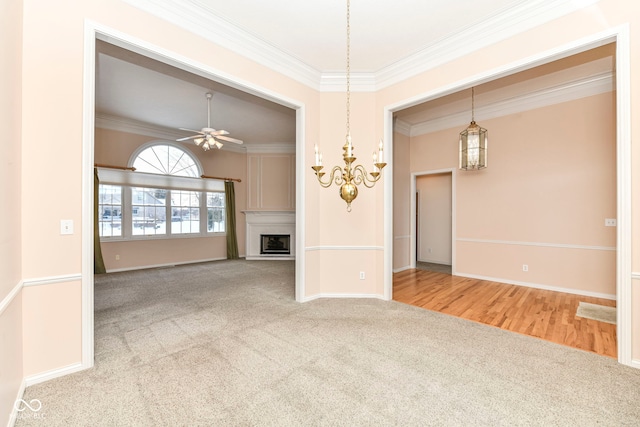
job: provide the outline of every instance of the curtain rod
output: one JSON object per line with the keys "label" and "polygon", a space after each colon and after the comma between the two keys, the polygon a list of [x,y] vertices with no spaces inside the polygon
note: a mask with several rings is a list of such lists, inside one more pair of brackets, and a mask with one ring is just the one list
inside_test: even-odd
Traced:
{"label": "curtain rod", "polygon": [[223,177],[219,177],[211,176],[201,175],[201,178],[208,179],[214,179],[228,181],[232,181],[241,182],[241,179],[229,178]]}
{"label": "curtain rod", "polygon": [[114,169],[125,170],[135,171],[137,169],[133,167],[128,167],[109,165],[95,163],[94,166],[97,167]]}

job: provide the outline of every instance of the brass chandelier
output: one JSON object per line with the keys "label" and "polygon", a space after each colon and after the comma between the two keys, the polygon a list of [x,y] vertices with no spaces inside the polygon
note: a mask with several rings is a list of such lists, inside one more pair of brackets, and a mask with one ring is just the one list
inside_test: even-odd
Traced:
{"label": "brass chandelier", "polygon": [[322,180],[324,175],[322,161],[322,155],[319,151],[317,145],[315,145],[315,165],[311,167],[315,171],[318,181],[323,188],[328,188],[334,183],[340,187],[340,196],[347,204],[347,211],[351,213],[351,202],[357,197],[358,191],[358,185],[363,184],[368,188],[372,188],[381,176],[381,170],[387,165],[383,160],[383,141],[380,140],[377,152],[373,151],[373,171],[369,174],[362,165],[353,165],[356,159],[353,153],[354,148],[352,144],[350,132],[350,1],[347,0],[347,24],[346,28],[347,38],[346,79],[346,141],[343,147],[343,153],[344,167],[336,166],[332,168],[327,181]]}

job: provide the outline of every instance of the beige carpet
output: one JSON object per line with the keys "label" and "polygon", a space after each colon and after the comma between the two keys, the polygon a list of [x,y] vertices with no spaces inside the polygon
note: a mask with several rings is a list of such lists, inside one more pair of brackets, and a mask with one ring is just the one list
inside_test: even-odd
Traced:
{"label": "beige carpet", "polygon": [[613,324],[616,324],[616,315],[617,317],[616,307],[612,307],[589,303],[580,301],[577,309],[576,316]]}
{"label": "beige carpet", "polygon": [[604,357],[399,303],[370,299],[322,299],[303,304],[294,302],[294,266],[293,262],[237,260],[108,275],[96,277],[96,368],[27,388],[24,398],[41,400],[40,420],[23,416],[16,425],[51,426],[575,426],[640,426],[640,372]]}

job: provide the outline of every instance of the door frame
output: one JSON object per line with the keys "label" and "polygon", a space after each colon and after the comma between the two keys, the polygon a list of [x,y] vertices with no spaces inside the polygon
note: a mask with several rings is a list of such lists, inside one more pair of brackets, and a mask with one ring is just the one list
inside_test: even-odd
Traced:
{"label": "door frame", "polygon": [[[425,176],[434,175],[451,174],[451,238],[451,273],[455,275],[456,253],[455,247],[456,237],[456,196],[455,192],[456,184],[456,168],[447,168],[445,169],[433,170],[411,173],[411,194],[415,195],[417,192],[417,178]],[[418,239],[417,232],[417,219],[418,207],[416,204],[416,197],[411,197],[411,206],[410,210],[412,218],[410,232],[410,257],[411,261],[410,268],[416,268],[417,252],[417,243]]]}

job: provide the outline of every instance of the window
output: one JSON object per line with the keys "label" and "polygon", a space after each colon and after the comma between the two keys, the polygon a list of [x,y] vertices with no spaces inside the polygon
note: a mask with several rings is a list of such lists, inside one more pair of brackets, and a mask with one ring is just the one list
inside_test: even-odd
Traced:
{"label": "window", "polygon": [[154,143],[142,148],[133,158],[131,164],[136,168],[135,172],[125,171],[99,170],[101,182],[99,191],[100,237],[124,239],[136,239],[154,237],[192,237],[226,232],[224,184],[220,181],[200,179],[201,169],[196,160],[182,148],[168,143]]}
{"label": "window", "polygon": [[144,149],[138,154],[133,163],[133,167],[135,167],[137,171],[149,173],[166,175],[190,177],[200,177],[199,169],[192,157],[180,148],[166,144],[156,144]]}
{"label": "window", "polygon": [[207,193],[207,232],[222,232],[226,231],[225,208],[225,193]]}
{"label": "window", "polygon": [[131,219],[133,235],[159,235],[166,234],[166,205],[165,200],[167,190],[148,189],[139,187],[131,187],[132,212]]}
{"label": "window", "polygon": [[171,234],[177,234],[200,233],[200,192],[175,190],[171,192],[171,207],[172,211],[171,224]]}
{"label": "window", "polygon": [[110,185],[100,185],[99,190],[99,205],[98,209],[99,215],[98,219],[99,225],[100,236],[122,236],[122,187]]}

